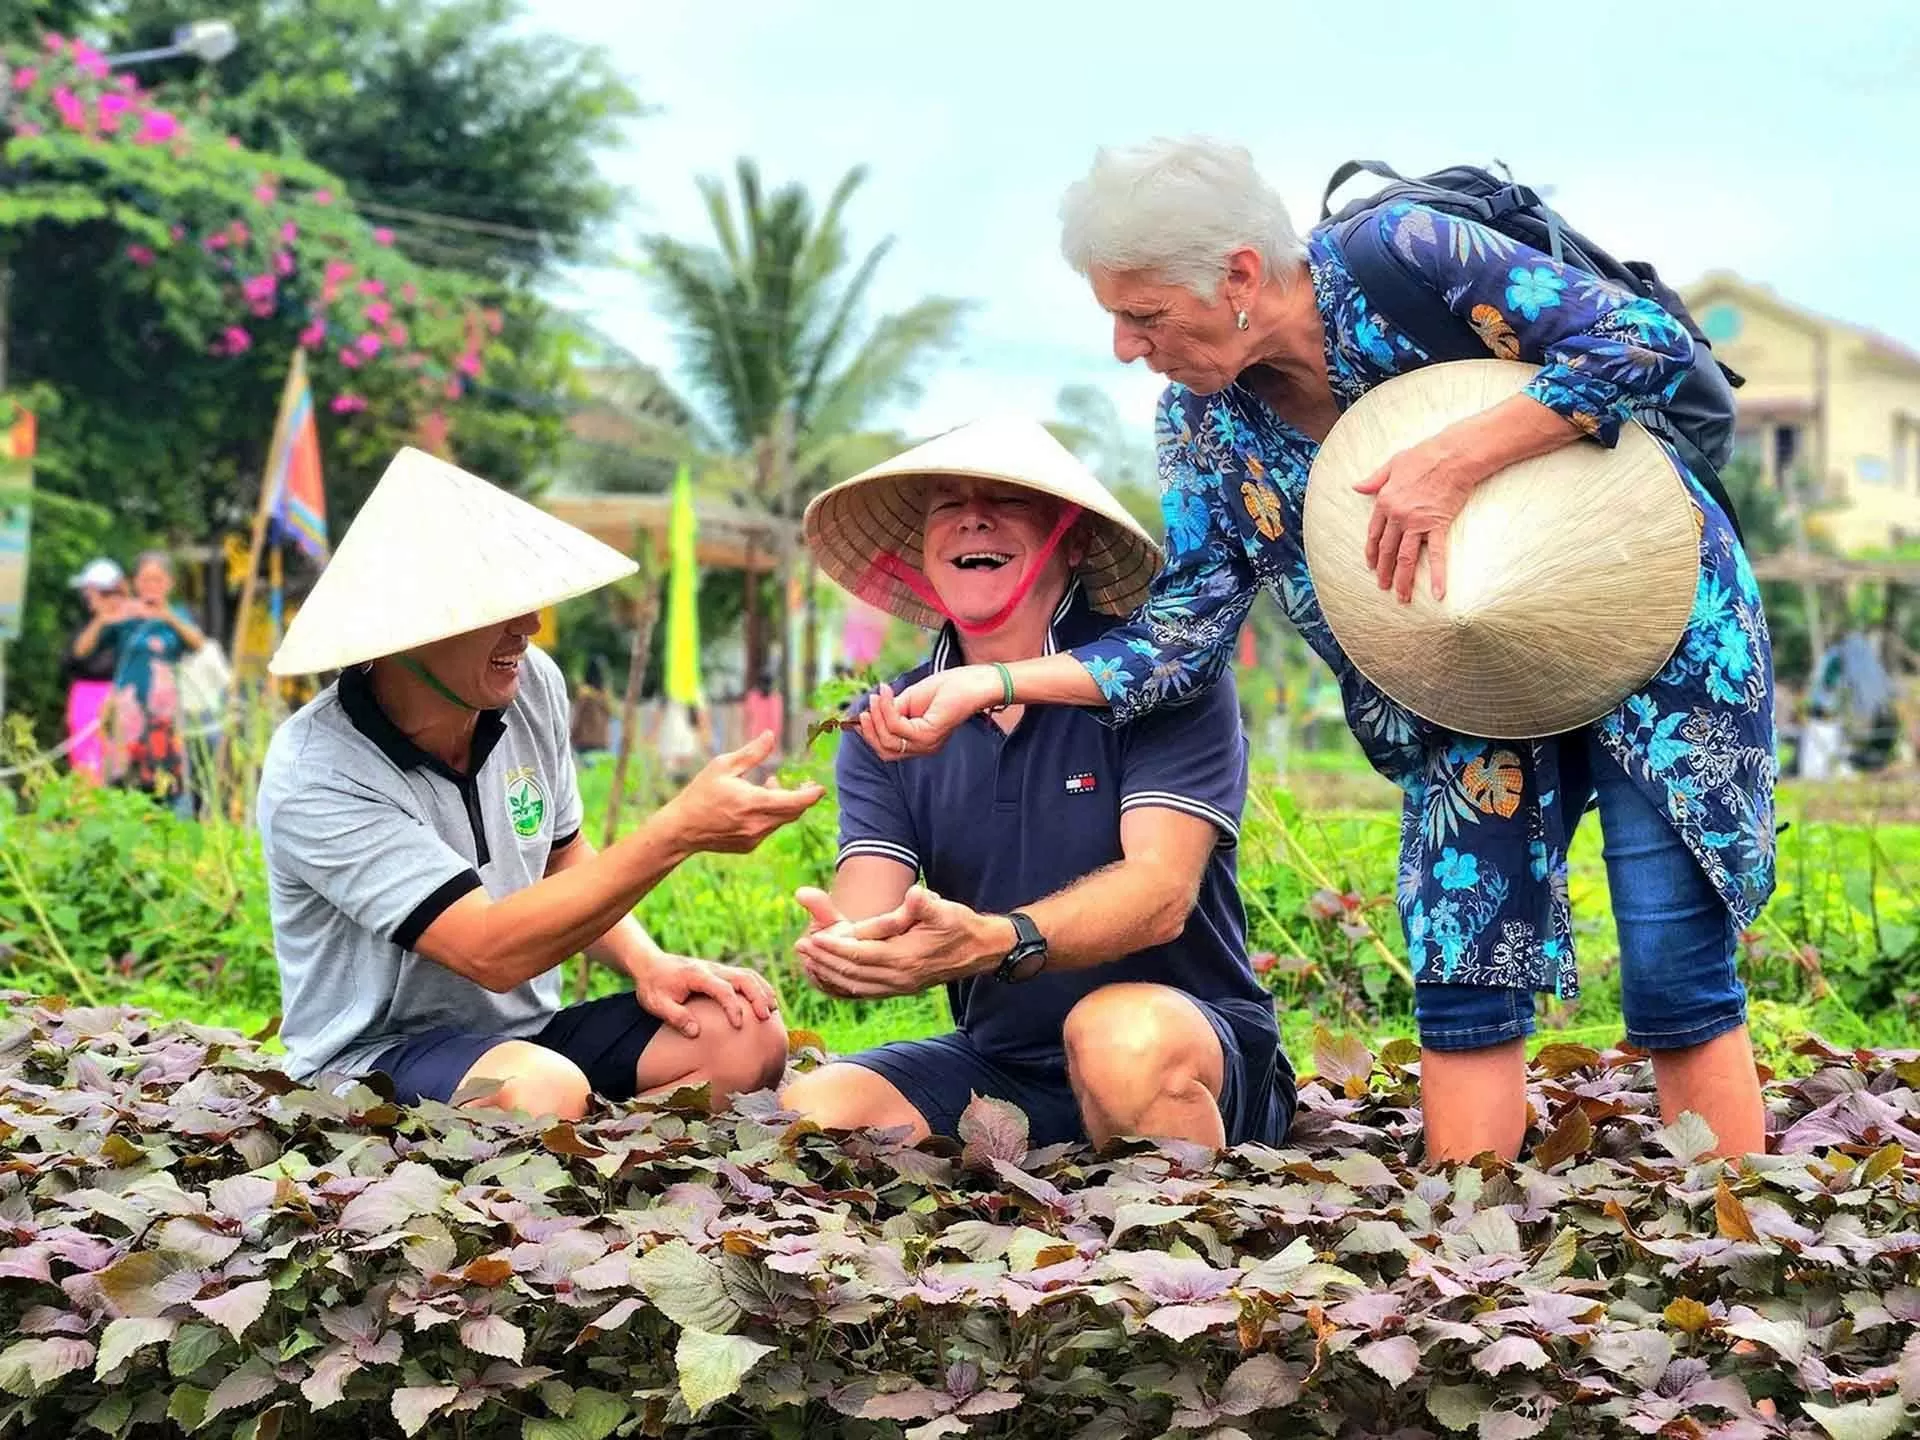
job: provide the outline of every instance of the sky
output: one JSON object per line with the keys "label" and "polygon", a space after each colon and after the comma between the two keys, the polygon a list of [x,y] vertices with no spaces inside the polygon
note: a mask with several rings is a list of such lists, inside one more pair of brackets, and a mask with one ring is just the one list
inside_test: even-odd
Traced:
{"label": "sky", "polygon": [[[1494,0],[1333,0],[1183,7],[1114,0],[971,0],[964,7],[858,0],[529,0],[532,23],[600,45],[653,110],[601,164],[633,200],[608,243],[619,252],[656,229],[696,241],[709,233],[694,181],[753,156],[768,186],[798,179],[822,198],[852,165],[870,171],[846,218],[856,247],[895,239],[873,290],[876,314],[936,293],[974,301],[957,354],[931,374],[920,401],[884,419],[922,435],[1001,409],[1049,418],[1062,385],[1099,384],[1145,442],[1159,380],[1111,358],[1107,322],[1058,252],[1057,202],[1100,147],[1170,134],[1204,134],[1246,145],[1303,226],[1316,219],[1324,179],[1346,158],[1380,158],[1405,173],[1498,159],[1551,197],[1561,214],[1621,258],[1648,258],[1678,284],[1719,268],[1768,284],[1791,301],[1920,343],[1920,0],[1611,1],[1604,6]],[[612,270],[575,274],[560,294],[645,360],[674,375],[674,341],[638,277]]]}

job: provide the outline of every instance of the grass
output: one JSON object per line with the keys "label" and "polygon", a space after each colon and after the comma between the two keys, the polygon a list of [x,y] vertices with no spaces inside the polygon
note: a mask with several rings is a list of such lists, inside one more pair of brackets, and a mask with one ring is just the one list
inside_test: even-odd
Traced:
{"label": "grass", "polygon": [[[0,985],[127,1004],[258,1033],[270,1023],[278,1004],[262,862],[254,834],[220,819],[184,824],[135,795],[93,791],[40,771],[0,815]],[[1289,1052],[1304,1066],[1318,1025],[1382,1040],[1415,1035],[1402,940],[1391,902],[1398,832],[1392,791],[1338,755],[1292,758],[1287,785],[1257,780],[1246,818],[1239,863],[1253,949],[1277,957],[1266,979],[1276,993]],[[1814,1031],[1841,1045],[1920,1046],[1920,824],[1835,818],[1827,794],[1786,791],[1781,812],[1795,823],[1782,838],[1781,891],[1750,937],[1743,972],[1752,993],[1755,1043],[1772,1064],[1792,1071],[1791,1044]],[[696,857],[640,903],[639,917],[669,949],[753,966],[777,983],[790,1027],[812,1031],[835,1053],[938,1032],[951,1024],[939,993],[863,1005],[833,999],[808,988],[790,953],[804,918],[791,896],[800,885],[829,883],[836,849],[836,817],[830,800],[746,857]],[[1585,824],[1574,843],[1572,888],[1584,992],[1572,1005],[1541,998],[1536,1046],[1564,1039],[1604,1047],[1621,1038],[1616,961],[1598,824]],[[603,835],[611,766],[600,760],[581,767],[588,836]],[[1920,814],[1908,787],[1883,786],[1871,796],[1886,814]],[[831,747],[824,742],[793,768],[824,773]],[[637,798],[620,819],[623,830],[651,803]],[[596,973],[593,993],[613,990],[619,978]]]}

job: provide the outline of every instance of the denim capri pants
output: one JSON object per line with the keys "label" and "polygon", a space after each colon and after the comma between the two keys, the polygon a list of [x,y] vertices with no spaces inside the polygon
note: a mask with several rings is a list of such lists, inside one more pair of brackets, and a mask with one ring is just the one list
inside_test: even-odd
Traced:
{"label": "denim capri pants", "polygon": [[[1621,999],[1628,1042],[1649,1051],[1696,1046],[1745,1024],[1747,993],[1736,972],[1738,932],[1728,909],[1664,814],[1648,800],[1589,730],[1563,739],[1563,785],[1583,758],[1595,793],[1620,954]],[[1534,994],[1527,988],[1433,982],[1415,984],[1415,1009],[1422,1046],[1443,1051],[1475,1050],[1526,1037],[1535,1031]]]}

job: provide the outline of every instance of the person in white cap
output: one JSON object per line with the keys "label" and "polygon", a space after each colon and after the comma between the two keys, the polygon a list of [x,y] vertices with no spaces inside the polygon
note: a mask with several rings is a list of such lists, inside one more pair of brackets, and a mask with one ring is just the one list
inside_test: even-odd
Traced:
{"label": "person in white cap", "polygon": [[65,665],[69,685],[67,758],[73,772],[97,784],[103,779],[104,748],[100,732],[102,712],[111,695],[118,658],[118,646],[110,642],[104,633],[125,615],[128,605],[126,576],[120,565],[107,557],[95,558],[71,579],[71,587],[80,593],[88,609],[87,617],[69,645]]}
{"label": "person in white cap", "polygon": [[[698,851],[745,852],[819,800],[821,787],[756,786],[741,777],[771,752],[771,734],[711,762],[671,801],[602,854],[586,840],[569,739],[566,688],[556,664],[529,643],[540,610],[633,573],[633,561],[520,500],[430,455],[404,448],[391,464],[298,614],[269,668],[277,675],[342,674],[273,736],[258,796],[291,1075],[386,1073],[401,1100],[454,1100],[570,1119],[583,1113],[591,1093],[613,1100],[708,1083],[715,1102],[778,1082],[788,1048],[773,989],[754,972],[663,953],[630,914],[635,903],[683,860]],[[559,965],[580,950],[631,977],[633,990],[561,1009]]]}
{"label": "person in white cap", "polygon": [[[800,891],[813,925],[797,947],[816,986],[856,1000],[945,988],[957,1029],[942,1036],[885,1045],[797,1078],[782,1102],[826,1125],[954,1135],[973,1095],[1010,1101],[1026,1113],[1034,1145],[1140,1135],[1218,1146],[1281,1140],[1294,1112],[1294,1076],[1280,1045],[1272,1000],[1251,971],[1234,865],[1248,756],[1231,681],[1184,714],[1115,729],[1083,709],[1001,707],[962,726],[939,754],[895,765],[880,759],[872,713],[864,711],[836,755],[842,836],[832,893]],[[1093,640],[1141,601],[1159,560],[1155,544],[1094,476],[1035,421],[986,420],[943,435],[819,496],[805,515],[806,539],[826,573],[871,605],[938,631],[931,657],[901,684],[963,664],[1005,666]]]}

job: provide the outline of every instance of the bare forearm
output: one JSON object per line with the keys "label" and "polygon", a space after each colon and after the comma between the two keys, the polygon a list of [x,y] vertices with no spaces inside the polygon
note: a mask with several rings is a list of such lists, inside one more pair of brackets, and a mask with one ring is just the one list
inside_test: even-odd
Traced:
{"label": "bare forearm", "polygon": [[[583,949],[589,959],[623,976],[633,977],[660,957],[662,951],[635,916],[628,913],[615,922],[605,933]],[[546,875],[551,877],[592,861],[600,853],[582,834],[550,860]]]}
{"label": "bare forearm", "polygon": [[[1179,937],[1195,902],[1194,889],[1170,883],[1166,865],[1125,859],[1093,873],[1040,902],[1022,908],[1048,942],[1048,970],[1076,970],[1104,964]],[[1011,926],[993,916],[996,924],[1006,925],[1007,946],[1012,944]]]}
{"label": "bare forearm", "polygon": [[[506,990],[548,971],[580,951],[608,946],[615,957],[637,954],[632,947],[650,944],[631,915],[632,907],[689,854],[666,823],[657,816],[603,853],[563,868],[525,889],[483,906],[478,937],[448,935],[450,954],[429,954],[494,990]],[[436,932],[467,901],[461,901],[423,935],[423,949]]]}
{"label": "bare forearm", "polygon": [[1456,445],[1462,457],[1482,480],[1513,464],[1558,450],[1583,437],[1583,432],[1546,405],[1525,394],[1517,394],[1480,413],[1459,421],[1443,433]]}
{"label": "bare forearm", "polygon": [[1016,662],[1007,667],[1014,681],[1015,699],[1020,703],[1089,706],[1105,706],[1107,701],[1085,667],[1068,652]]}

